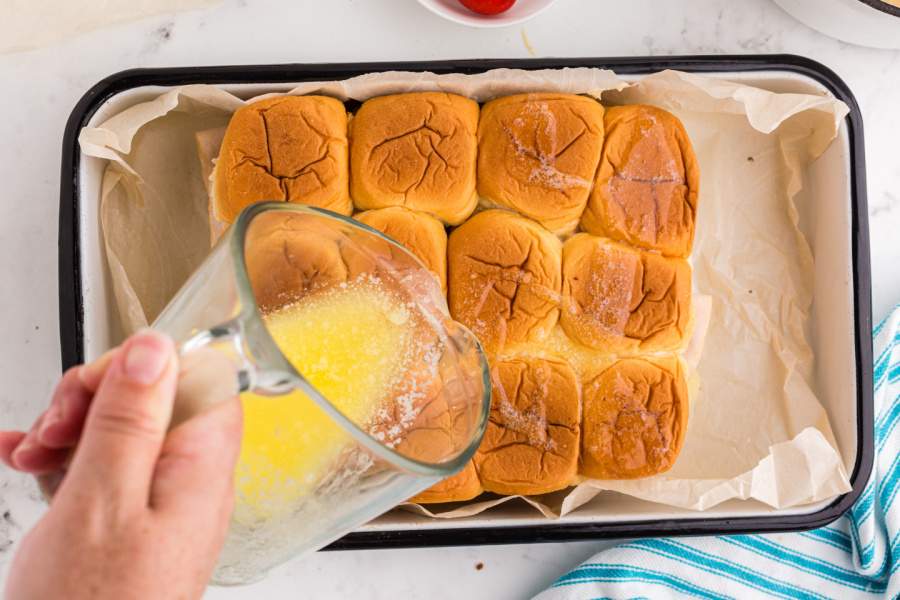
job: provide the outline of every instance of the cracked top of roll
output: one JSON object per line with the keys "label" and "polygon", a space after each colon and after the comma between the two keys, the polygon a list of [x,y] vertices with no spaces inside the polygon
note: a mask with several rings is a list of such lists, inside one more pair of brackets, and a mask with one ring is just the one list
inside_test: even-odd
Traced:
{"label": "cracked top of roll", "polygon": [[351,193],[357,208],[368,209],[400,206],[430,214],[448,224],[455,225],[466,219],[473,211],[477,202],[475,189],[476,137],[479,109],[476,102],[458,95],[434,92],[423,92],[377,97],[364,102],[351,121]]}
{"label": "cracked top of roll", "polygon": [[451,233],[448,243],[448,299],[451,316],[472,330],[489,353],[496,353],[508,345],[544,339],[557,322],[561,279],[561,241],[533,221],[503,210],[489,210],[477,214]]}
{"label": "cracked top of roll", "polygon": [[348,216],[352,211],[348,183],[347,115],[343,104],[336,99],[322,96],[285,96],[250,103],[234,113],[226,131],[215,167],[211,216],[225,223],[231,223],[245,206],[262,201],[287,201],[328,209]]}
{"label": "cracked top of roll", "polygon": [[668,470],[673,466],[683,444],[688,418],[688,390],[681,364],[678,358],[661,358],[657,359],[626,359],[604,367],[586,377],[583,386],[583,428],[582,433],[581,474],[596,479],[627,479],[651,476]]}
{"label": "cracked top of roll", "polygon": [[537,221],[555,233],[571,233],[575,228],[585,207],[600,158],[604,135],[603,106],[592,98],[570,94],[534,93],[508,96],[493,100],[484,105],[479,126],[478,191],[485,204],[511,208]]}
{"label": "cracked top of roll", "polygon": [[577,376],[571,366],[563,360],[531,357],[518,357],[495,362],[492,369],[492,396],[490,418],[482,443],[475,456],[475,465],[485,490],[501,494],[543,494],[563,489],[572,483],[577,470],[580,426],[580,388]]}
{"label": "cracked top of roll", "polygon": [[560,325],[571,339],[587,347],[614,353],[666,351],[681,348],[688,338],[690,322],[691,270],[686,260],[669,258],[635,249],[580,232],[565,242],[562,253],[563,286]]}
{"label": "cracked top of roll", "polygon": [[324,225],[318,215],[284,211],[267,211],[254,217],[247,232],[244,247],[247,273],[258,307],[265,314],[297,301],[311,293],[350,281],[363,275],[379,273],[378,260],[392,256],[391,243],[368,236],[363,242],[348,239],[341,229]]}
{"label": "cracked top of roll", "polygon": [[666,255],[684,257],[691,252],[698,202],[699,170],[691,143],[680,120],[666,110],[644,105],[630,105],[608,108],[605,116],[606,138],[602,157],[595,184],[581,222],[582,228],[587,232],[625,242],[641,248],[657,250]]}

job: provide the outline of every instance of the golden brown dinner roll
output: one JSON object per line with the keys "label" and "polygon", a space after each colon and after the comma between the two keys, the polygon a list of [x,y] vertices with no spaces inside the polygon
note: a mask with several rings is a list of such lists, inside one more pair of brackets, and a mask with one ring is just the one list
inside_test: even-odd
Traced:
{"label": "golden brown dinner roll", "polygon": [[448,243],[448,298],[451,315],[472,330],[489,353],[497,352],[507,345],[543,339],[557,322],[561,281],[560,264],[561,242],[533,221],[503,210],[488,210],[475,215],[451,233]]}
{"label": "golden brown dinner roll", "polygon": [[309,215],[277,211],[258,214],[252,221],[246,235],[245,248],[245,263],[257,304],[264,313],[280,308],[316,290],[348,280],[359,272],[351,273],[350,265],[341,252],[339,235],[319,226],[318,221]]}
{"label": "golden brown dinner roll", "polygon": [[[387,240],[374,236],[354,237],[355,230],[334,219],[328,219],[317,213],[283,210],[262,212],[254,217],[246,233],[244,248],[246,269],[257,304],[264,313],[296,301],[310,293],[363,276],[378,277],[383,274],[382,283],[386,289],[397,289],[398,284],[410,288],[420,285],[414,274],[407,274],[402,283],[390,272],[382,271],[381,260],[402,252]],[[440,293],[432,276],[423,269],[419,269],[422,279],[421,294],[433,290]]]}
{"label": "golden brown dinner roll", "polygon": [[443,225],[433,217],[401,207],[390,207],[388,208],[365,211],[354,216],[355,219],[387,235],[411,251],[436,275],[440,282],[442,290],[446,291],[446,270],[447,236]]}
{"label": "golden brown dinner roll", "polygon": [[691,251],[698,203],[699,171],[691,143],[681,122],[670,112],[644,104],[608,108],[605,117],[605,142],[596,181],[581,222],[582,229],[590,233],[629,243],[635,246],[659,251],[668,256],[686,257]]}
{"label": "golden brown dinner roll", "polygon": [[599,161],[603,142],[603,107],[594,99],[576,95],[552,93],[535,93],[502,97],[484,104],[478,130],[478,193],[486,203],[511,208],[539,222],[553,232],[565,234],[574,230],[584,210]]}
{"label": "golden brown dinner roll", "polygon": [[[380,422],[376,422],[372,433],[378,439],[391,439],[400,430],[398,443],[394,447],[399,454],[417,460],[432,463],[441,463],[456,457],[472,443],[472,434],[479,414],[468,405],[457,400],[461,397],[471,397],[471,390],[463,389],[473,384],[472,379],[456,373],[439,372],[435,378],[434,359],[423,356],[413,360],[412,367],[397,390],[399,400],[393,409],[381,411]],[[437,503],[470,500],[483,492],[472,462],[470,460],[461,471],[413,497],[410,501],[420,503]],[[394,414],[398,410],[416,415],[412,423],[407,423],[402,414]],[[466,366],[460,365],[465,372]]]}
{"label": "golden brown dinner roll", "polygon": [[334,98],[319,96],[284,96],[251,103],[237,110],[232,117],[224,137],[214,173],[213,213],[218,220],[231,223],[245,206],[261,201],[286,201],[310,205],[349,215],[352,211],[348,185],[347,115],[342,103]]}
{"label": "golden brown dinner roll", "polygon": [[663,359],[634,358],[621,360],[585,378],[583,388],[583,418],[580,471],[583,476],[598,479],[627,479],[651,476],[668,470],[674,463],[681,449],[686,429],[689,409],[687,386],[679,359],[672,357]]}
{"label": "golden brown dinner roll", "polygon": [[572,237],[563,245],[563,294],[560,323],[566,334],[575,341],[588,347],[613,353],[645,352],[676,349],[686,342],[690,320],[691,273],[688,262],[637,250],[583,233]]}
{"label": "golden brown dinner roll", "polygon": [[423,92],[378,97],[365,101],[352,119],[350,127],[351,149],[351,195],[356,206],[361,209],[369,209],[400,206],[428,213],[449,224],[458,224],[469,216],[478,202],[475,188],[476,134],[479,109],[476,102],[458,95],[434,92]]}
{"label": "golden brown dinner roll", "polygon": [[[431,301],[444,306],[444,297],[438,278],[405,250],[383,237],[374,235],[343,221],[320,214],[287,209],[259,213],[253,219],[246,234],[244,250],[247,273],[258,305],[264,313],[284,306],[321,289],[362,277],[379,279],[384,289],[397,294],[399,298],[414,298],[424,306]],[[424,332],[419,340],[420,345],[428,345]],[[442,225],[435,221],[443,236]]]}
{"label": "golden brown dinner roll", "polygon": [[469,461],[463,469],[458,473],[438,483],[410,499],[411,503],[428,504],[463,501],[474,499],[484,491],[478,478],[477,473],[472,461]]}
{"label": "golden brown dinner roll", "polygon": [[490,418],[484,438],[473,460],[484,490],[507,495],[521,494],[530,495],[547,493],[568,487],[576,475],[579,450],[580,418],[580,397],[579,382],[575,373],[564,360],[520,357],[496,362],[492,370],[492,398]]}

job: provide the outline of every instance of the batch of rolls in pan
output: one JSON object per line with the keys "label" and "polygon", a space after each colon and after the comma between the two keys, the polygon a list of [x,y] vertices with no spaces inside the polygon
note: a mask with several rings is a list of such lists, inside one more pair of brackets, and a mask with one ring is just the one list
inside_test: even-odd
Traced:
{"label": "batch of rolls in pan", "polygon": [[492,402],[489,424],[481,446],[466,469],[413,499],[421,504],[470,500],[483,493],[535,495],[558,491],[585,479],[639,479],[671,469],[683,445],[689,409],[685,372],[680,356],[691,330],[691,252],[697,215],[699,170],[682,122],[665,110],[647,105],[605,106],[592,97],[557,93],[532,93],[500,97],[482,104],[455,94],[426,92],[381,96],[364,101],[352,115],[339,100],[321,96],[287,96],[251,103],[236,111],[226,132],[213,173],[210,209],[212,220],[228,224],[246,205],[264,200],[299,202],[350,215],[405,245],[435,274],[445,292],[452,317],[470,328],[481,341],[491,366]]}

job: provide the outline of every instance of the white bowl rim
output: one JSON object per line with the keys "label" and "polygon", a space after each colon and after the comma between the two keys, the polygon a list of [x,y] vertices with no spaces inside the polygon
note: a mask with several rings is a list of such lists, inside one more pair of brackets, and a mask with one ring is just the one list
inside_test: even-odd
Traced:
{"label": "white bowl rim", "polygon": [[502,13],[494,16],[480,15],[473,11],[469,17],[450,12],[442,8],[440,3],[436,0],[418,0],[419,4],[434,14],[455,23],[477,28],[496,28],[507,27],[523,23],[537,16],[551,6],[557,0],[544,0],[544,4],[536,8],[532,12],[516,17],[504,17]]}

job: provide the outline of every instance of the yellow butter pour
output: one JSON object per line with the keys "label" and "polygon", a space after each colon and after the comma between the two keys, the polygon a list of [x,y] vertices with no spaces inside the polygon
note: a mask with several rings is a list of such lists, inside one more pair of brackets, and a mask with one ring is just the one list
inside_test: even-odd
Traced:
{"label": "yellow butter pour", "polygon": [[[265,316],[268,330],[289,362],[319,391],[349,419],[363,427],[372,420],[387,398],[392,384],[405,366],[403,355],[410,342],[412,320],[406,307],[376,282],[364,281],[335,288]],[[244,432],[236,476],[238,516],[254,519],[266,519],[290,509],[312,492],[323,477],[339,467],[340,454],[353,440],[302,392],[296,391],[286,395],[274,397],[245,393],[241,396],[244,412]]]}

